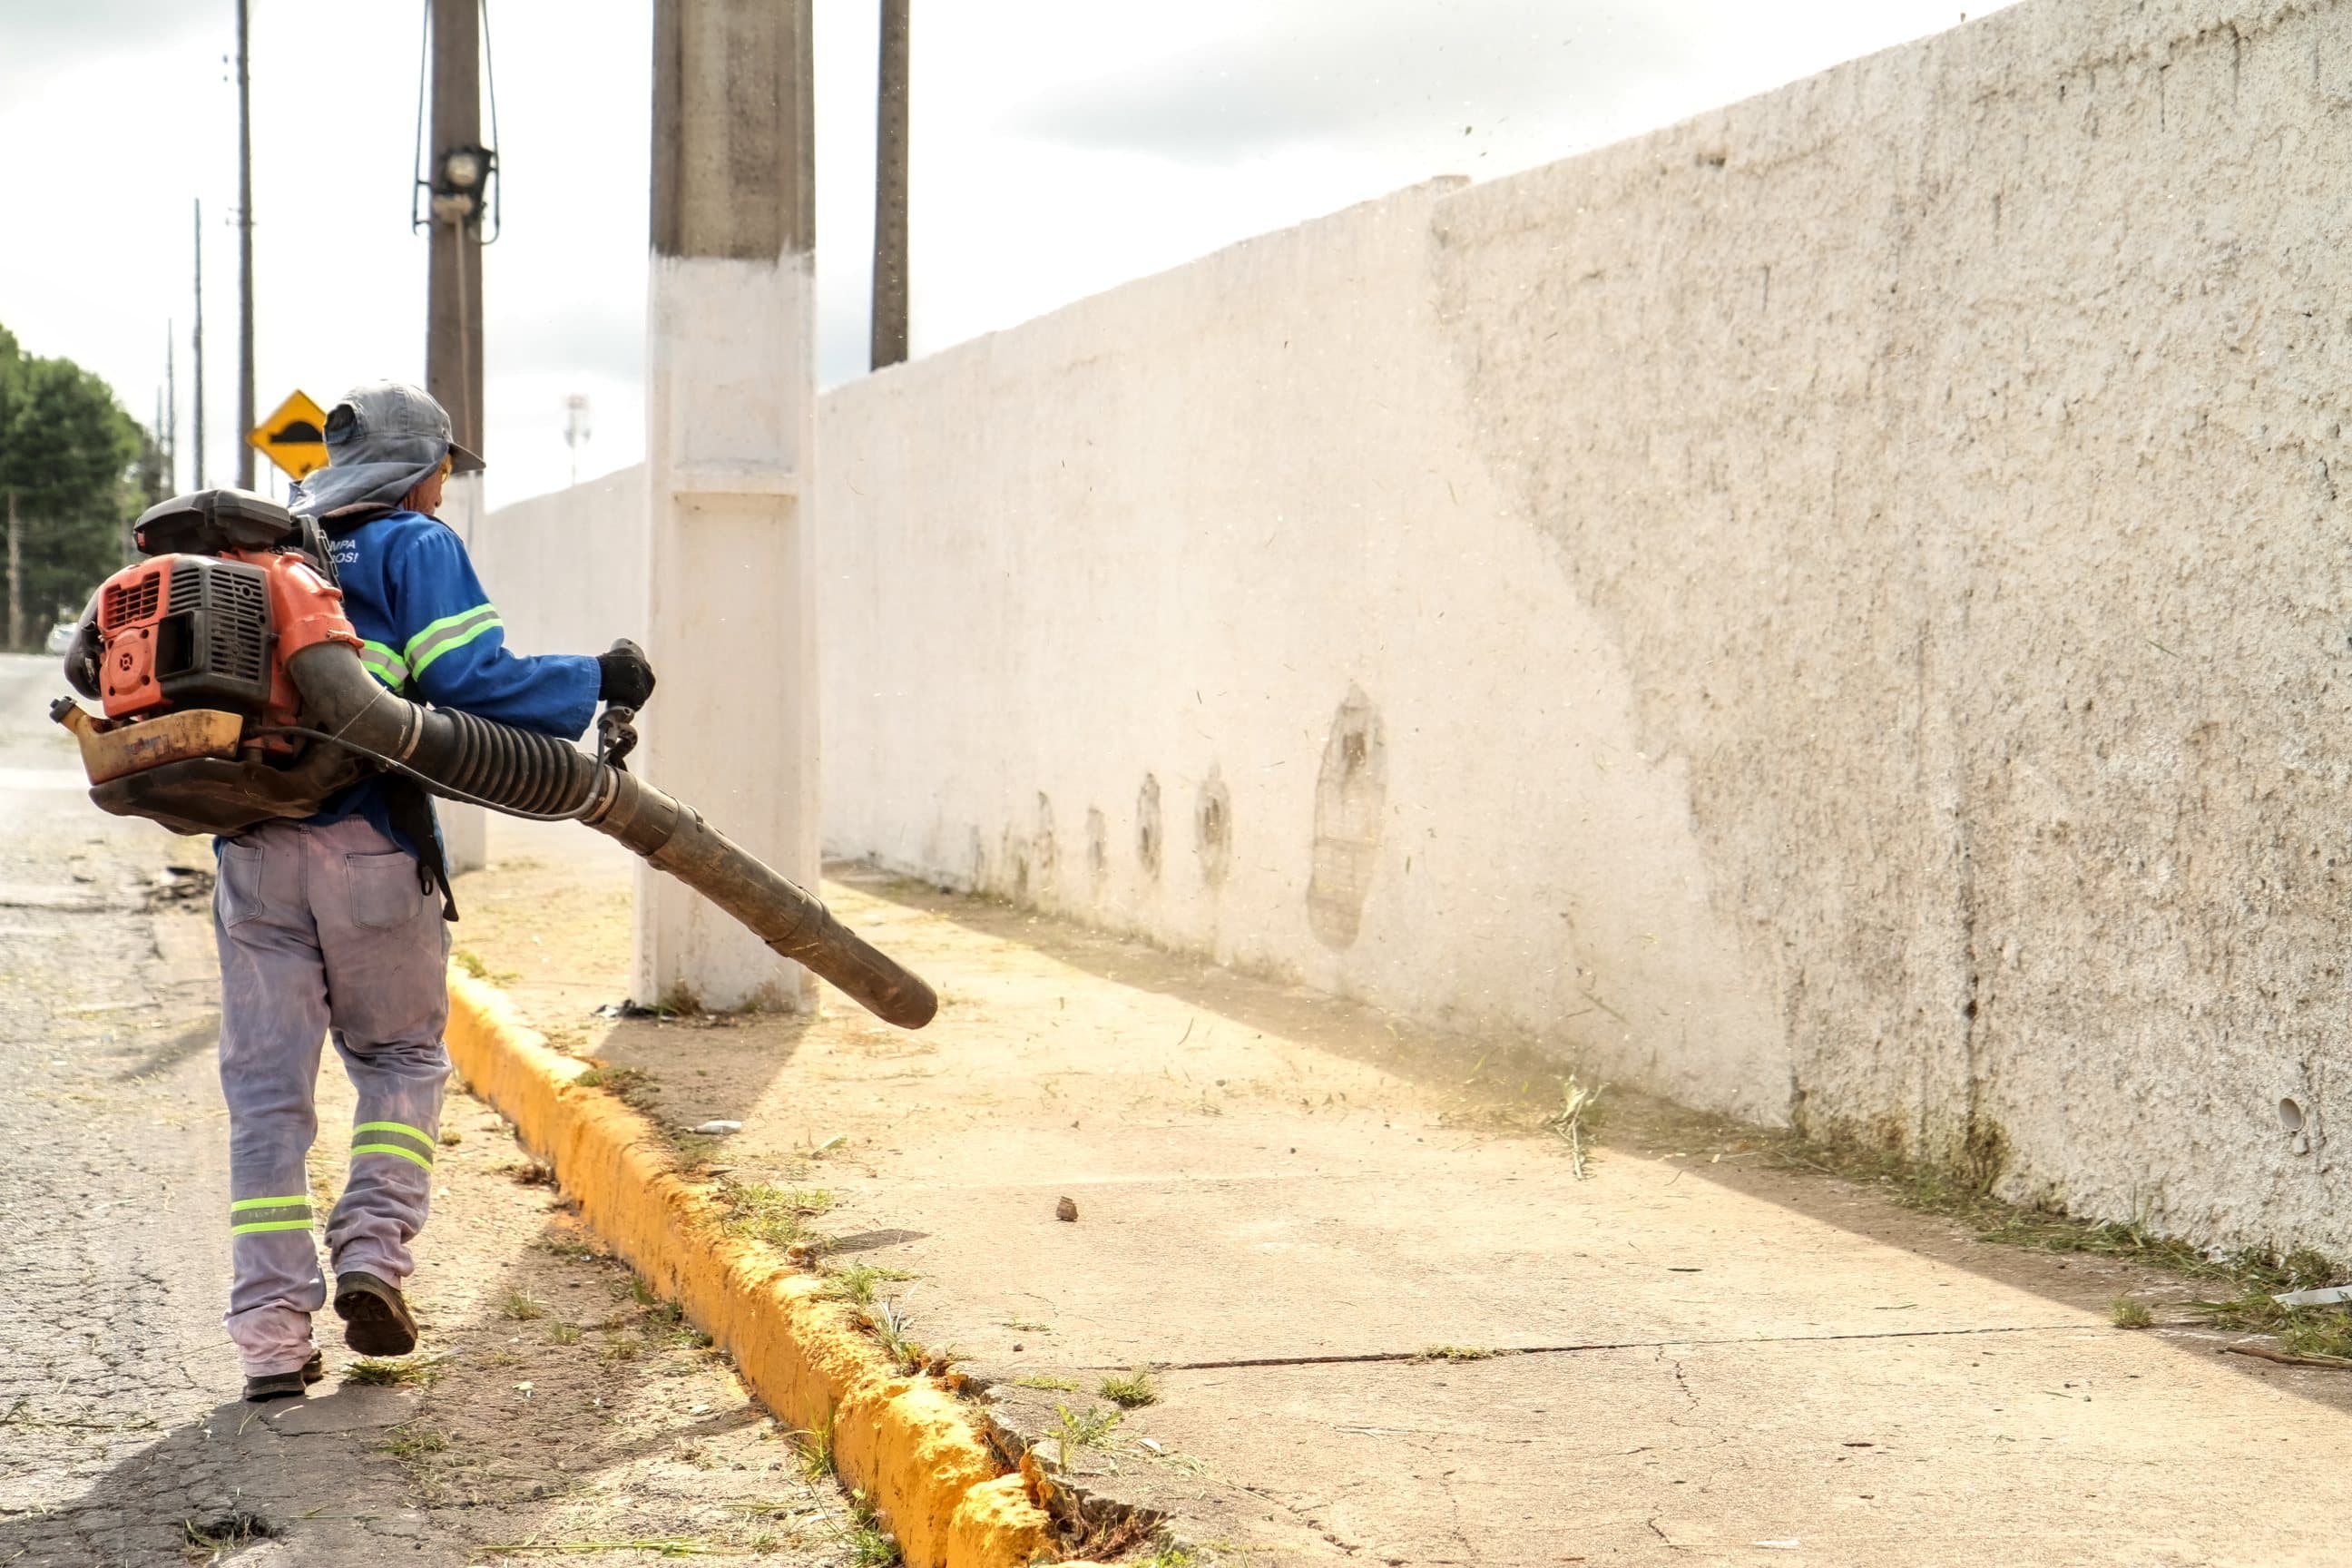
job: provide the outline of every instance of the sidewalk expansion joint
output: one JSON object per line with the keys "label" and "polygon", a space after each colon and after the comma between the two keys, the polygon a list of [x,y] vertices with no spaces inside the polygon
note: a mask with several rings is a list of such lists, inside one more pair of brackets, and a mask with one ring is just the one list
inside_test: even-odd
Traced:
{"label": "sidewalk expansion joint", "polygon": [[[1433,1353],[1429,1351],[1366,1352],[1317,1355],[1150,1363],[1155,1371],[1176,1372],[1379,1363],[1459,1363],[1530,1356],[1626,1351],[1966,1337],[2072,1331],[2092,1326],[2086,1321],[1932,1330],[1894,1331],[1821,1334],[1771,1335],[1714,1339],[1687,1338],[1495,1348],[1476,1355]],[[1132,1363],[1077,1367],[1075,1371],[1125,1371]]]}

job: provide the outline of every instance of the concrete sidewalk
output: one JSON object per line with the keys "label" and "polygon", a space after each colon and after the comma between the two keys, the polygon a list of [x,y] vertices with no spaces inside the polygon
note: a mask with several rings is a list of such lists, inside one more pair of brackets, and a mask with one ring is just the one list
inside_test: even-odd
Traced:
{"label": "concrete sidewalk", "polygon": [[[550,837],[545,851],[462,879],[459,941],[557,1044],[646,1074],[636,1101],[726,1182],[803,1192],[835,1268],[873,1266],[926,1346],[953,1349],[982,1381],[1005,1443],[1038,1442],[1093,1494],[1169,1514],[1175,1534],[1219,1560],[1365,1559],[1390,1563],[2344,1563],[2352,1489],[2333,1452],[2352,1432],[2347,1376],[2217,1355],[2226,1338],[2183,1326],[2132,1334],[2107,1326],[2111,1303],[2133,1293],[2176,1320],[2187,1286],[2122,1264],[1997,1247],[1836,1179],[1777,1168],[1736,1131],[1669,1117],[1626,1117],[1579,1181],[1562,1144],[1507,1112],[1523,1084],[1451,1041],[1349,1007],[982,902],[869,878],[830,886],[835,910],[940,988],[941,1018],[919,1036],[895,1032],[835,997],[820,1021],[598,1019],[627,990],[627,862]],[[1089,1436],[1106,1375],[1150,1366],[1160,1400]],[[684,1131],[715,1119],[745,1124],[714,1143]]]}

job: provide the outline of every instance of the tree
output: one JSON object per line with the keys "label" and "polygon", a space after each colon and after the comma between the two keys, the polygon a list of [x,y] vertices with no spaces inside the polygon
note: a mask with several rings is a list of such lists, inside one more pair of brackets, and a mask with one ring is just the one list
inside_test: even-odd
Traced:
{"label": "tree", "polygon": [[67,359],[26,356],[12,334],[0,327],[0,516],[13,499],[17,520],[21,599],[28,640],[44,635],[50,616],[77,615],[96,585],[125,560],[127,526],[161,475],[157,467],[140,483],[144,448],[152,444],[101,379]]}

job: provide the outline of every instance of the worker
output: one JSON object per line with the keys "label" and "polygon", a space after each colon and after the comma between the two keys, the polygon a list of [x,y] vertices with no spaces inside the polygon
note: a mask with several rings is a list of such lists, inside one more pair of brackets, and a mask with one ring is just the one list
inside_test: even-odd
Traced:
{"label": "worker", "polygon": [[[299,1397],[323,1374],[310,1319],[326,1301],[305,1158],[317,1134],[314,1094],[323,1038],[331,1034],[358,1096],[344,1187],[324,1226],[345,1344],[368,1357],[413,1352],[418,1329],[403,1290],[429,1205],[446,1078],[447,923],[457,912],[430,797],[408,778],[378,772],[329,798],[314,816],[268,822],[222,842],[214,913],[224,983],[219,1068],[230,1120],[232,1284],[226,1326],[242,1361],[248,1401]],[[330,464],[298,486],[291,510],[321,525],[367,669],[402,696],[573,741],[585,731],[599,700],[635,709],[652,694],[655,675],[642,652],[625,640],[602,656],[520,656],[506,647],[502,624],[456,533],[435,516],[452,472],[478,470],[481,461],[455,440],[447,413],[425,391],[388,381],[357,386],[330,411],[323,431]]]}

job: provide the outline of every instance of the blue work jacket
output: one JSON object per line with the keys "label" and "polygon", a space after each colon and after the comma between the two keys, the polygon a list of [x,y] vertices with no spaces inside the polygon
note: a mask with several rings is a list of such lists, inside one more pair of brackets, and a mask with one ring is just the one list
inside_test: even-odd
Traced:
{"label": "blue work jacket", "polygon": [[[331,541],[346,615],[364,644],[362,658],[375,679],[403,697],[568,740],[578,741],[593,718],[602,675],[594,657],[569,655],[520,656],[506,647],[502,620],[483,587],[457,535],[438,519],[401,510]],[[378,774],[331,795],[310,820],[327,824],[359,815],[414,855],[420,849],[393,827],[384,798],[384,779]]]}

